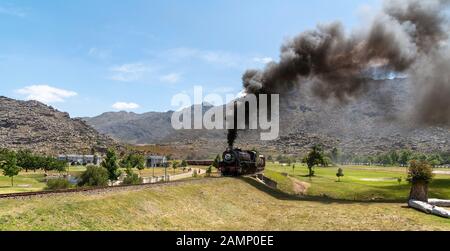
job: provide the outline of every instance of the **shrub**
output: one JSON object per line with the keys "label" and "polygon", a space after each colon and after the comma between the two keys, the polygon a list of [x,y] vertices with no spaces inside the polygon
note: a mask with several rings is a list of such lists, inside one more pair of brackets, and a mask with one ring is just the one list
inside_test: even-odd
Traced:
{"label": "shrub", "polygon": [[409,200],[416,200],[424,202],[428,202],[428,183],[432,180],[433,176],[432,169],[431,165],[425,161],[419,161],[413,160],[410,164],[408,175],[408,181],[412,184],[410,193]]}
{"label": "shrub", "polygon": [[135,185],[142,184],[142,180],[139,176],[139,175],[133,172],[131,168],[128,168],[126,171],[127,176],[124,178],[123,183],[125,185]]}
{"label": "shrub", "polygon": [[47,186],[46,189],[49,190],[58,190],[67,189],[71,187],[71,186],[70,182],[67,179],[61,178],[57,179],[52,179],[47,182]]}
{"label": "shrub", "polygon": [[433,171],[431,166],[428,162],[424,161],[418,161],[414,160],[410,162],[410,165],[408,173],[408,180],[410,183],[421,182],[429,183],[432,180],[433,176]]}
{"label": "shrub", "polygon": [[344,177],[344,173],[342,168],[339,168],[337,173],[336,176],[338,177],[338,181],[340,181],[340,178],[343,177]]}
{"label": "shrub", "polygon": [[80,186],[94,186],[92,187],[101,186],[108,186],[109,174],[107,169],[103,167],[93,166],[87,166],[87,167],[86,171],[81,174],[79,183],[77,184]]}
{"label": "shrub", "polygon": [[209,166],[206,171],[206,177],[210,177],[212,173],[212,167],[214,166]]}

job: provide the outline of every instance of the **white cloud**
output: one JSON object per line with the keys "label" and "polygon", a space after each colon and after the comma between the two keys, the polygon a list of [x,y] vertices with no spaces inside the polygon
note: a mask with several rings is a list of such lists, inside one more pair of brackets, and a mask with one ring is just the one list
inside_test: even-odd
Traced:
{"label": "white cloud", "polygon": [[111,58],[111,51],[107,50],[100,49],[95,47],[91,48],[90,48],[88,52],[88,55],[95,58],[103,60],[110,58]]}
{"label": "white cloud", "polygon": [[171,73],[160,77],[160,81],[173,84],[179,82],[181,77],[181,75],[177,73]]}
{"label": "white cloud", "polygon": [[18,94],[26,96],[25,99],[30,100],[36,100],[47,104],[51,103],[64,102],[66,98],[69,98],[77,95],[77,93],[72,91],[57,88],[46,85],[31,85],[33,86],[28,86],[21,89],[15,90]]}
{"label": "white cloud", "polygon": [[135,103],[129,102],[131,103],[125,102],[116,102],[116,103],[112,105],[112,109],[113,108],[117,110],[132,110],[140,108],[140,105],[139,105]]}
{"label": "white cloud", "polygon": [[138,80],[142,78],[146,72],[147,72],[151,71],[151,67],[142,63],[133,63],[131,64],[125,64],[118,66],[113,67],[109,70],[112,72],[112,76],[110,76],[110,79],[115,81],[126,82],[130,82]]}
{"label": "white cloud", "polygon": [[245,60],[244,58],[237,54],[224,51],[215,51],[203,50],[191,48],[179,47],[181,48],[176,48],[172,49],[167,52],[169,59],[174,60],[198,59],[207,63],[215,64],[224,66],[229,67],[239,67]]}
{"label": "white cloud", "polygon": [[267,64],[274,61],[271,57],[257,57],[253,58],[253,61],[257,63],[263,64]]}
{"label": "white cloud", "polygon": [[0,6],[0,14],[3,14],[18,17],[22,18],[26,17],[27,14],[21,9],[13,7],[4,6]]}

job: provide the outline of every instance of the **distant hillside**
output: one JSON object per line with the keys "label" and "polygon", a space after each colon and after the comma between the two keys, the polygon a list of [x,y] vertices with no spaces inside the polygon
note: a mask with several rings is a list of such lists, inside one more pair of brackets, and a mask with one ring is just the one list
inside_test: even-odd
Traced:
{"label": "distant hillside", "polygon": [[172,112],[161,113],[153,112],[142,114],[123,112],[108,112],[96,117],[90,118],[83,118],[87,123],[95,128],[100,132],[108,135],[120,141],[132,144],[142,144],[154,142],[158,142],[164,139],[165,137],[174,132],[171,125],[171,120]]}
{"label": "distant hillside", "polygon": [[[436,151],[450,151],[450,129],[445,127],[424,127],[406,119],[409,111],[408,99],[412,98],[407,80],[402,79],[397,80],[373,81],[369,91],[356,100],[350,100],[345,104],[322,100],[309,95],[307,87],[294,91],[288,96],[280,97],[281,114],[280,123],[281,131],[279,140],[264,142],[259,141],[258,132],[240,132],[239,137],[236,144],[241,147],[258,147],[267,152],[294,154],[300,153],[305,151],[314,144],[321,143],[327,148],[338,147],[347,152],[356,153],[374,153],[386,151],[393,149],[408,149],[427,152]],[[226,147],[226,131],[187,130],[177,131],[171,128],[170,119],[173,112],[140,114],[121,112],[115,113],[106,113],[94,118],[86,118],[86,122],[101,132],[109,135],[123,142],[137,144],[173,143],[177,145],[188,145],[187,150],[198,153],[202,156],[208,156],[210,152],[219,152]]]}
{"label": "distant hillside", "polygon": [[110,137],[100,134],[93,128],[80,119],[71,119],[69,114],[61,112],[51,107],[36,101],[21,101],[12,99],[5,97],[0,97],[0,148],[6,148],[19,149],[23,148],[46,154],[79,153],[104,152],[107,147],[117,145]]}
{"label": "distant hillside", "polygon": [[[221,131],[193,130],[184,130],[178,131],[173,129],[171,123],[171,118],[174,111],[164,112],[150,112],[142,114],[138,114],[130,112],[108,112],[92,118],[83,118],[88,124],[95,128],[100,132],[106,134],[119,141],[131,144],[144,144],[167,143],[193,141],[204,139],[222,139],[225,132]],[[204,104],[203,109],[205,111],[211,108],[212,106]]]}

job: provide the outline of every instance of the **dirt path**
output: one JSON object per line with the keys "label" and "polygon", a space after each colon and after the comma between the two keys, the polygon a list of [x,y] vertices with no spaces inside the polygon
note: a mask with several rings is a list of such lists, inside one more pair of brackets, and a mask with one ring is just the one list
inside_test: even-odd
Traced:
{"label": "dirt path", "polygon": [[450,175],[450,171],[447,171],[439,170],[437,171],[433,171],[434,174],[439,174]]}
{"label": "dirt path", "polygon": [[295,194],[300,195],[306,195],[309,188],[310,188],[311,184],[297,180],[297,179],[290,177],[291,180],[293,184],[293,189],[295,193]]}

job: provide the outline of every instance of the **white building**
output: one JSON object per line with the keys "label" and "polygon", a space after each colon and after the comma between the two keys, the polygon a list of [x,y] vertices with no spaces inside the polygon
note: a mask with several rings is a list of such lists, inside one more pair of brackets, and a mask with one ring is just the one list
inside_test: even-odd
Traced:
{"label": "white building", "polygon": [[101,161],[102,163],[102,158],[96,155],[79,155],[72,154],[68,155],[60,155],[58,156],[58,160],[65,161],[73,165],[100,165]]}
{"label": "white building", "polygon": [[168,162],[167,163],[167,158],[164,156],[147,156],[146,166],[149,168],[154,167],[161,167],[165,166]]}

